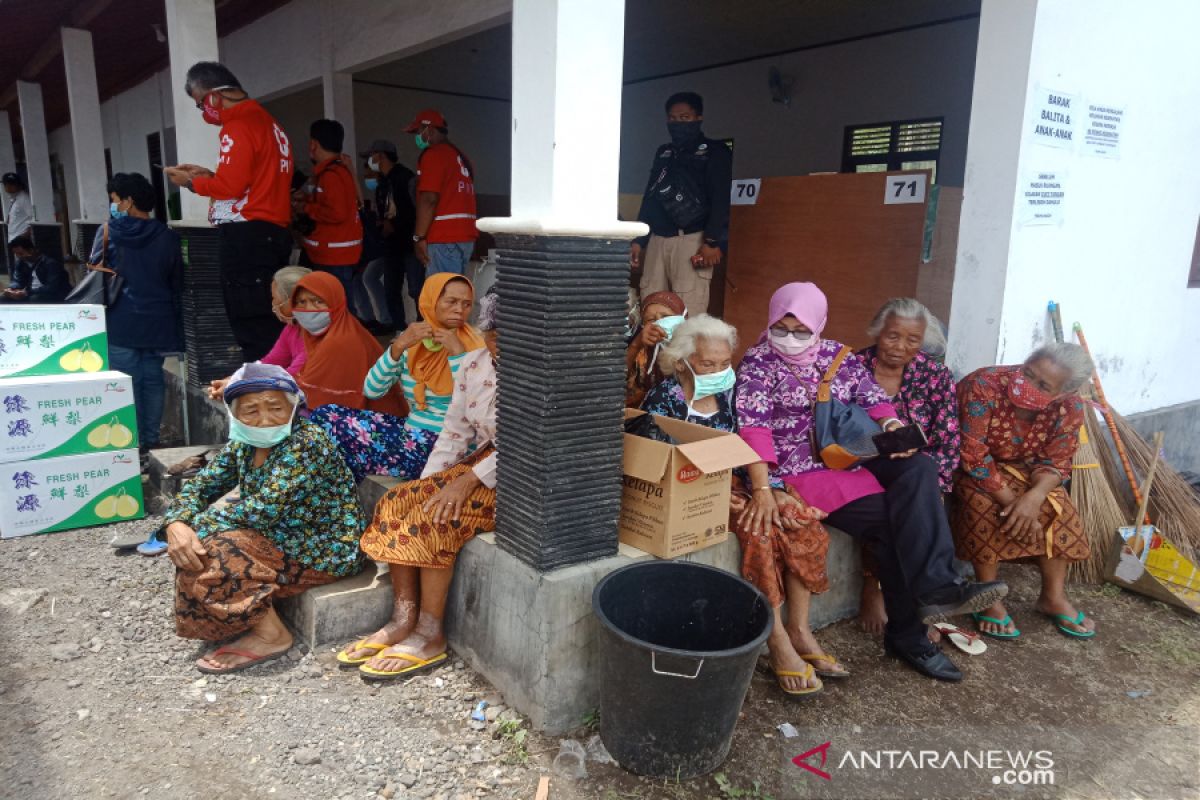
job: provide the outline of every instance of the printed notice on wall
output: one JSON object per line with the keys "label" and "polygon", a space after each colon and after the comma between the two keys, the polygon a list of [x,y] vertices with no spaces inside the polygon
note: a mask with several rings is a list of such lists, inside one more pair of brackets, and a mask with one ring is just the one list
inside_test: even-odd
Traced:
{"label": "printed notice on wall", "polygon": [[1080,111],[1078,95],[1057,90],[1038,87],[1031,95],[1032,106],[1028,121],[1030,138],[1034,142],[1052,147],[1067,149],[1074,149]]}
{"label": "printed notice on wall", "polygon": [[1094,102],[1088,102],[1086,126],[1083,138],[1082,154],[1086,155],[1111,158],[1118,158],[1125,111],[1124,107]]}
{"label": "printed notice on wall", "polygon": [[1064,220],[1064,209],[1066,177],[1061,171],[1042,170],[1031,172],[1021,186],[1021,211],[1019,219],[1022,226],[1037,225],[1061,225]]}

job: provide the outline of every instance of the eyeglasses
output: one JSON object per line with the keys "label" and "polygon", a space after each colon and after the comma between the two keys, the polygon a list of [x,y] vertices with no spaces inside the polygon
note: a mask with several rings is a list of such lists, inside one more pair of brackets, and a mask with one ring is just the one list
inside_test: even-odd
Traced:
{"label": "eyeglasses", "polygon": [[797,341],[802,342],[806,341],[814,335],[811,331],[805,331],[770,328],[769,333],[774,338],[781,339],[785,339],[790,336]]}

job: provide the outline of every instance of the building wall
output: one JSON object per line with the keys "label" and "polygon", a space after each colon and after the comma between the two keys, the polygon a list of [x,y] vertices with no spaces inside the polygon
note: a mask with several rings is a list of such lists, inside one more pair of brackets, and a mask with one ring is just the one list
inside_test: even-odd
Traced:
{"label": "building wall", "polygon": [[[667,140],[663,103],[674,91],[698,91],[705,100],[705,130],[710,137],[735,139],[734,176],[743,177],[801,175],[819,171],[840,171],[844,130],[846,125],[940,116],[945,117],[939,183],[962,187],[979,20],[972,19],[627,86],[624,93],[622,115],[621,193],[641,193],[655,148]],[[772,102],[767,80],[769,66],[777,66],[782,73],[795,76],[790,106]]]}
{"label": "building wall", "polygon": [[[1200,346],[1200,289],[1186,288],[1200,207],[1200,163],[1182,154],[1200,138],[1200,81],[1192,32],[1200,26],[1200,5],[1182,0],[1133,5],[1117,0],[1057,0],[1037,3],[1028,79],[1022,78],[1027,98],[1045,88],[1072,93],[1075,113],[1085,112],[1087,101],[1125,109],[1118,158],[1101,158],[1031,142],[1027,135],[1021,142],[1015,187],[1006,204],[1015,210],[1009,228],[1009,252],[997,325],[987,326],[959,314],[975,287],[966,275],[956,284],[952,339],[959,337],[956,367],[969,368],[991,361],[1013,364],[1050,336],[1045,305],[1052,299],[1062,303],[1065,323],[1082,322],[1109,400],[1121,413],[1130,414],[1200,399],[1200,380],[1194,367]],[[1062,225],[1021,226],[1022,181],[1041,170],[1065,176],[1065,194]],[[1040,115],[1026,106],[1023,117],[1026,132]],[[973,192],[970,173],[965,193],[969,203]],[[996,1],[986,0],[984,19]],[[968,236],[965,209],[962,238]]]}

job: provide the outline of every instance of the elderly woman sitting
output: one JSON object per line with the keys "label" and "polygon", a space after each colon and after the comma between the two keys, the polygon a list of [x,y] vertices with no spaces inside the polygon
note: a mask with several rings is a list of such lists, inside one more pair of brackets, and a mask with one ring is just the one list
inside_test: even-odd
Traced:
{"label": "elderly woman sitting", "polygon": [[[902,422],[919,426],[929,443],[921,450],[933,460],[937,468],[939,488],[944,495],[952,490],[954,472],[959,462],[960,437],[953,377],[948,369],[929,355],[930,350],[944,351],[944,341],[938,321],[924,305],[912,298],[892,298],[882,306],[869,325],[867,334],[875,343],[857,353],[876,381],[886,393]],[[871,633],[882,634],[886,619],[882,593],[872,568],[869,552],[864,550],[864,580],[859,618],[864,628]]]}
{"label": "elderly woman sitting", "polygon": [[[857,405],[885,431],[902,425],[894,408],[864,365],[840,343],[821,339],[828,308],[824,294],[812,283],[789,283],[776,292],[769,303],[767,327],[757,344],[747,351],[740,366],[736,394],[739,433],[763,458],[749,467],[753,495],[740,521],[755,535],[769,535],[772,526],[784,528],[795,498],[782,504],[772,484],[782,481],[807,503],[828,515],[829,524],[867,543],[876,558],[888,616],[885,649],[915,669],[937,679],[955,681],[963,677],[950,660],[926,639],[926,624],[986,607],[1008,592],[1004,583],[964,584],[954,570],[952,543],[932,460],[921,454],[895,459],[877,458],[850,469],[829,469],[812,447],[813,407],[819,385],[828,378],[830,395],[843,403]],[[810,687],[812,678],[805,661],[789,656],[773,662],[782,689],[792,694]]]}
{"label": "elderly woman sitting", "polygon": [[[804,504],[797,494],[782,481],[774,481],[772,492],[779,507],[790,511],[765,534],[740,523],[750,496],[742,469],[735,472],[730,523],[741,544],[743,576],[761,590],[773,607],[776,621],[767,645],[778,674],[785,672],[784,664],[807,663],[799,680],[783,687],[792,695],[813,694],[824,688],[815,674],[827,677],[844,677],[849,675],[834,656],[824,653],[808,625],[810,594],[824,592],[829,586],[824,564],[830,537],[819,521],[825,513]],[[704,313],[681,324],[658,359],[667,377],[647,395],[641,407],[648,412],[736,433],[737,418],[733,402],[735,375],[730,363],[738,340],[735,328]],[[786,625],[782,616],[785,602],[788,610]]]}
{"label": "elderly woman sitting", "polygon": [[[980,580],[995,579],[1000,561],[1033,560],[1042,572],[1042,588],[1035,609],[1054,620],[1060,632],[1077,639],[1094,637],[1094,622],[1070,603],[1064,587],[1070,563],[1089,558],[1089,543],[1077,511],[1063,485],[1069,479],[1085,408],[1077,391],[1094,371],[1090,357],[1077,344],[1056,343],[1037,348],[1022,365],[989,367],[972,372],[957,387],[963,438],[961,470],[956,477],[954,523],[959,558],[971,561]],[[1021,635],[1001,601],[973,616],[981,633],[995,638],[1014,639]]]}
{"label": "elderly woman sitting", "polygon": [[[252,363],[239,368],[223,391],[229,416],[230,442],[179,492],[165,516],[168,555],[176,567],[176,628],[178,636],[217,642],[242,634],[237,640],[213,650],[195,662],[202,673],[236,672],[285,654],[293,638],[274,610],[274,602],[359,571],[358,541],[365,522],[357,499],[353,478],[332,441],[320,427],[295,417],[305,395],[282,367]],[[241,499],[231,504],[217,501],[236,487]]]}
{"label": "elderly woman sitting", "polygon": [[487,294],[480,302],[479,327],[487,347],[467,353],[457,373],[442,428],[420,478],[391,488],[378,504],[373,521],[362,538],[361,548],[372,559],[389,564],[394,595],[393,617],[376,633],[347,646],[337,656],[343,666],[357,666],[363,679],[377,681],[391,680],[436,666],[447,658],[443,616],[457,554],[474,535],[494,530],[495,518],[497,455],[495,445],[497,400],[495,311],[497,295]]}
{"label": "elderly woman sitting", "polygon": [[626,349],[626,407],[637,408],[649,390],[659,383],[664,375],[656,362],[661,347],[669,341],[675,328],[684,321],[687,311],[683,300],[669,290],[650,294],[643,299],[641,306],[641,328]]}

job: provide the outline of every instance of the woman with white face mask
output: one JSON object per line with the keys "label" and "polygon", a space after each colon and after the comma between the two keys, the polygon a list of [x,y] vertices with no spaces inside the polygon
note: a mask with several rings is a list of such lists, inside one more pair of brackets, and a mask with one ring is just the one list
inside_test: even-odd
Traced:
{"label": "woman with white face mask", "polygon": [[[195,664],[200,671],[217,674],[237,671],[283,656],[292,645],[292,636],[274,610],[274,601],[358,572],[362,564],[358,545],[365,521],[357,499],[355,483],[335,444],[320,427],[296,416],[306,398],[292,377],[279,366],[250,363],[237,370],[224,390],[231,440],[175,497],[164,517],[169,557],[177,568],[175,602],[177,635],[216,642],[240,637],[203,655]],[[234,504],[212,503],[236,488],[241,498]]]}

